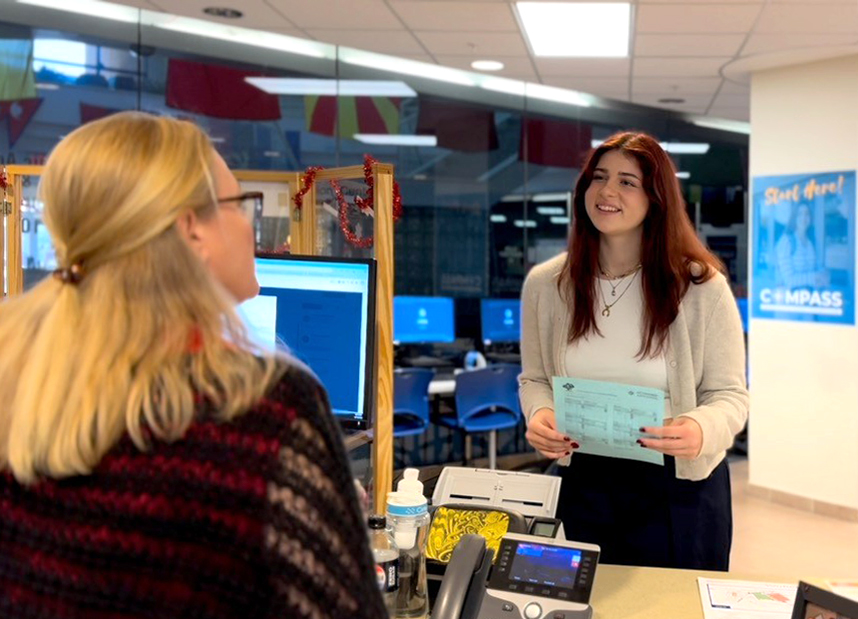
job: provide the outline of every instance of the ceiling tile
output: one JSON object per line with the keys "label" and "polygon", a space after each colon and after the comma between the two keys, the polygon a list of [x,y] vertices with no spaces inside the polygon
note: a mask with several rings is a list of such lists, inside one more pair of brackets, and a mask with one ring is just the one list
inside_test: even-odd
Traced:
{"label": "ceiling tile", "polygon": [[596,59],[582,58],[536,58],[535,61],[539,72],[544,78],[555,77],[627,77],[629,72],[630,58],[600,58]]}
{"label": "ceiling tile", "polygon": [[451,32],[460,31],[483,32],[518,32],[519,30],[511,5],[504,3],[466,2],[440,2],[419,0],[407,2],[395,2],[389,5],[395,13],[399,15],[409,29],[425,31],[431,30]]}
{"label": "ceiling tile", "polygon": [[719,69],[733,59],[725,57],[723,58],[646,58],[636,59],[633,68],[635,78],[640,77],[715,77],[720,76]]}
{"label": "ceiling tile", "polygon": [[573,77],[551,77],[549,78],[544,78],[544,83],[551,86],[570,89],[597,95],[604,97],[627,99],[629,92],[628,78]]}
{"label": "ceiling tile", "polygon": [[411,33],[404,31],[347,30],[317,29],[308,29],[307,33],[322,42],[356,48],[369,51],[400,56],[407,54],[424,54],[424,49]]}
{"label": "ceiling tile", "polygon": [[156,1],[146,0],[114,0],[115,3],[127,6],[159,11],[164,11],[163,7],[158,4],[163,4]]}
{"label": "ceiling tile", "polygon": [[[474,55],[462,56],[454,56],[437,54],[435,57],[439,64],[475,72],[486,75],[494,75],[519,79],[526,76],[526,79],[532,81],[536,79],[536,74],[529,57],[498,57],[499,60],[505,64],[504,69],[490,72],[484,71],[476,71],[471,68],[471,62],[477,59]],[[481,59],[496,59],[494,58],[478,58]]]}
{"label": "ceiling tile", "polygon": [[708,101],[689,101],[683,104],[659,104],[657,100],[651,99],[633,98],[633,103],[660,109],[664,109],[679,112],[701,114],[705,113],[708,106]]}
{"label": "ceiling tile", "polygon": [[713,102],[713,106],[724,107],[748,107],[750,103],[750,94],[744,95],[727,94],[720,92]]}
{"label": "ceiling tile", "polygon": [[637,33],[674,33],[679,34],[702,33],[706,34],[725,33],[744,33],[750,30],[760,10],[759,5],[731,4],[645,4],[637,6]]}
{"label": "ceiling tile", "polygon": [[750,111],[748,107],[736,108],[712,107],[706,115],[710,117],[746,121],[746,122],[750,120]]}
{"label": "ceiling tile", "polygon": [[633,93],[638,94],[657,94],[663,97],[668,96],[680,96],[696,94],[713,95],[723,80],[718,77],[706,77],[702,78],[684,77],[669,78],[659,77],[635,77],[632,83]]}
{"label": "ceiling tile", "polygon": [[454,32],[424,32],[420,31],[414,33],[432,54],[481,56],[527,56],[527,50],[520,33],[476,33]]}
{"label": "ceiling tile", "polygon": [[[697,5],[706,4],[712,4],[712,0],[637,0],[637,4],[699,4]],[[730,0],[730,3],[735,4],[759,5],[764,4],[765,0]]]}
{"label": "ceiling tile", "polygon": [[[401,22],[391,11],[383,0],[350,0],[346,3],[342,0],[314,0],[310,2],[303,0],[267,0],[270,5],[300,28],[331,29],[361,29],[384,30],[399,30],[403,28]],[[191,0],[195,2],[211,2],[211,0]],[[263,0],[252,0],[259,3]]]}
{"label": "ceiling tile", "polygon": [[634,53],[636,57],[655,56],[659,57],[678,56],[691,56],[695,57],[706,56],[731,56],[736,54],[747,35],[741,34],[640,34],[636,36]]}
{"label": "ceiling tile", "polygon": [[[149,4],[159,10],[173,14],[239,27],[265,30],[294,28],[294,24],[282,13],[277,11],[263,0],[246,0],[237,5],[244,16],[238,19],[231,19],[212,17],[203,12],[204,8],[223,5],[207,0],[184,0],[180,2],[170,2],[170,0],[150,0]],[[132,5],[147,8],[143,2],[136,2]]]}
{"label": "ceiling tile", "polygon": [[765,8],[755,29],[755,33],[854,33],[858,36],[858,3],[853,2],[849,5],[828,5],[822,6],[790,4],[769,5]]}
{"label": "ceiling tile", "polygon": [[678,98],[684,99],[684,103],[678,104],[659,103],[659,99],[667,97],[672,97],[672,95],[644,94],[639,94],[635,93],[632,98],[633,102],[648,105],[671,109],[684,109],[690,106],[701,107],[705,108],[711,103],[712,97],[709,95],[687,95]]}
{"label": "ceiling tile", "polygon": [[858,35],[842,34],[795,34],[785,37],[781,34],[752,34],[743,50],[743,55],[757,54],[777,51],[812,47],[846,45],[854,43]]}
{"label": "ceiling tile", "polygon": [[750,94],[750,87],[746,84],[740,84],[730,81],[725,80],[721,87],[720,94],[738,95],[749,96]]}

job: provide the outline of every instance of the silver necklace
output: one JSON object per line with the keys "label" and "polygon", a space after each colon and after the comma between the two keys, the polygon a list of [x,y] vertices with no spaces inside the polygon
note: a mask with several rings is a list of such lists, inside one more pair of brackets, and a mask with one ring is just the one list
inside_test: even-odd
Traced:
{"label": "silver necklace", "polygon": [[631,279],[629,279],[628,283],[616,299],[609,304],[606,299],[602,286],[600,284],[599,289],[601,293],[604,306],[601,312],[601,315],[606,318],[610,316],[610,309],[622,298],[632,285],[639,271],[639,267],[635,267],[634,274]]}

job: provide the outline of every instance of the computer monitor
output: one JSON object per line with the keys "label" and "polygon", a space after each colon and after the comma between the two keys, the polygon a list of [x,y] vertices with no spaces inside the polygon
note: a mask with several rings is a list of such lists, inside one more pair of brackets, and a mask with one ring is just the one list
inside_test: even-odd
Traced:
{"label": "computer monitor", "polygon": [[394,296],[394,343],[399,344],[430,343],[451,343],[455,341],[454,306],[452,298],[439,297]]}
{"label": "computer monitor", "polygon": [[256,270],[261,289],[258,296],[243,303],[239,308],[252,332],[266,344],[285,343],[291,353],[306,364],[318,377],[327,390],[333,411],[345,426],[366,428],[371,421],[375,336],[375,292],[376,270],[374,260],[347,259],[279,255],[256,257]]}
{"label": "computer monitor", "polygon": [[488,346],[494,343],[511,343],[520,341],[520,299],[481,299],[481,331],[484,344]]}

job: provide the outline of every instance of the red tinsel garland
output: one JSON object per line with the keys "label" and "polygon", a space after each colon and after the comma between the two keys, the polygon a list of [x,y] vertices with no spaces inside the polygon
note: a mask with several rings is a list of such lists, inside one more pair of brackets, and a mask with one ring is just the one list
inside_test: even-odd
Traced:
{"label": "red tinsel garland", "polygon": [[[340,227],[347,241],[355,247],[364,248],[372,247],[374,237],[358,237],[349,225],[349,206],[338,181],[332,179],[330,183],[337,198]],[[369,155],[364,155],[364,178],[368,188],[366,197],[355,196],[355,205],[358,210],[368,215],[373,212],[374,193],[372,167],[377,161]],[[315,182],[318,171],[325,169],[320,166],[312,166],[307,168],[302,186],[293,198],[296,209],[300,210],[303,205],[303,198]],[[402,202],[399,185],[394,180],[393,191],[393,219],[395,223],[402,217]]]}
{"label": "red tinsel garland", "polygon": [[0,172],[0,189],[6,190],[8,186],[8,179],[5,167]]}

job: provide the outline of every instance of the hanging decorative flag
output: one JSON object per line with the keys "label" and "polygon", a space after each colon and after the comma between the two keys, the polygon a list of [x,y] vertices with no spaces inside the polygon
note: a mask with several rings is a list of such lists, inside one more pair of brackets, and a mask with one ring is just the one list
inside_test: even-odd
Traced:
{"label": "hanging decorative flag", "polygon": [[339,137],[350,138],[357,133],[378,134],[399,134],[399,123],[401,99],[387,97],[317,96],[305,96],[305,108],[306,128],[310,132],[333,137],[336,133]]}
{"label": "hanging decorative flag", "polygon": [[13,101],[0,102],[0,121],[6,119],[8,126],[8,130],[9,148],[12,148],[25,130],[28,124],[40,106],[43,100],[42,98],[32,98]]}
{"label": "hanging decorative flag", "polygon": [[245,81],[245,77],[258,77],[261,73],[240,70],[222,66],[182,60],[173,58],[169,60],[167,81],[166,104],[170,107],[208,116],[236,120],[280,120],[281,114],[278,97],[264,92]]}
{"label": "hanging decorative flag", "polygon": [[519,160],[538,165],[569,168],[577,168],[581,166],[585,155],[591,148],[592,130],[590,124],[541,118],[528,118],[522,125],[519,153]]}
{"label": "hanging decorative flag", "polygon": [[0,101],[14,101],[36,97],[35,80],[32,68],[33,62],[33,43],[31,39],[0,39]]}

